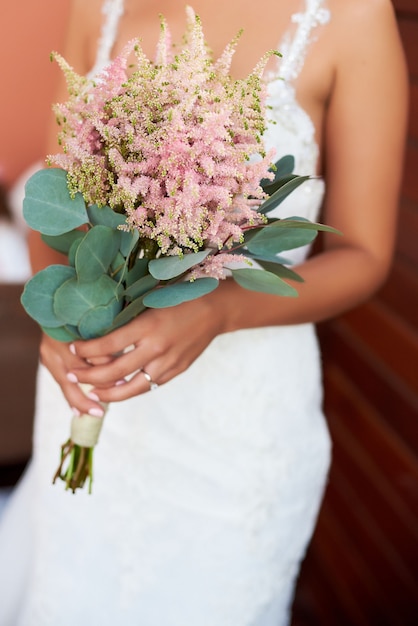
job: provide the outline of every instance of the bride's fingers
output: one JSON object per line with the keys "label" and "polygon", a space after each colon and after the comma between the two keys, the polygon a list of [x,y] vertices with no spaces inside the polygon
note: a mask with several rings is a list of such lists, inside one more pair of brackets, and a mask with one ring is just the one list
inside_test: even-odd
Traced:
{"label": "bride's fingers", "polygon": [[150,362],[155,355],[151,347],[141,346],[142,347],[126,350],[122,355],[109,360],[107,362],[89,367],[73,368],[69,374],[69,379],[73,382],[80,382],[92,384],[98,388],[104,388],[116,386],[125,381],[132,373],[141,369],[145,363]]}
{"label": "bride's fingers", "polygon": [[111,357],[120,355],[134,348],[132,337],[132,333],[136,334],[138,341],[141,337],[141,324],[138,318],[125,327],[116,330],[109,334],[99,338],[82,341],[75,341],[70,346],[70,350],[75,354],[89,362],[96,358]]}
{"label": "bride's fingers", "polygon": [[69,351],[67,346],[48,337],[43,337],[40,348],[40,359],[42,363],[49,371],[61,388],[65,398],[73,412],[76,414],[89,413],[94,416],[100,417],[104,412],[99,402],[88,399],[78,385],[74,384],[68,377],[69,369],[78,367],[84,364],[80,358],[74,355]]}
{"label": "bride's fingers", "polygon": [[121,401],[150,391],[157,388],[158,384],[146,370],[141,369],[132,373],[123,384],[116,385],[113,387],[102,389],[94,388],[89,396],[106,403]]}

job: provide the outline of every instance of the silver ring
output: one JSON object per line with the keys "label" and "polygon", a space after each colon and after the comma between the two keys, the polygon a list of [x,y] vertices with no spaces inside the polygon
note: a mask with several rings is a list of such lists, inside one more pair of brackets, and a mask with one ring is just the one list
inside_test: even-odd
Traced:
{"label": "silver ring", "polygon": [[152,380],[151,376],[143,369],[142,368],[142,373],[148,382],[150,386],[150,390],[154,390],[158,388],[158,384]]}

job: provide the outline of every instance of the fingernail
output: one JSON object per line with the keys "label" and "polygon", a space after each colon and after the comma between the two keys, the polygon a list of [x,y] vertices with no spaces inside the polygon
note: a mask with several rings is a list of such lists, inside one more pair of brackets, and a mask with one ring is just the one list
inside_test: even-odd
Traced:
{"label": "fingernail", "polygon": [[122,380],[119,380],[115,382],[115,386],[120,386],[126,384],[126,380],[124,379],[120,379]]}
{"label": "fingernail", "polygon": [[75,407],[71,407],[71,409],[73,413],[73,415],[79,417],[81,414],[79,410]]}
{"label": "fingernail", "polygon": [[92,408],[88,411],[89,415],[96,417],[103,417],[104,413],[104,412],[102,409],[98,408]]}
{"label": "fingernail", "polygon": [[87,397],[94,401],[99,402],[100,400],[98,396],[93,392],[89,392],[87,395]]}
{"label": "fingernail", "polygon": [[74,355],[76,355],[76,349],[74,344],[72,342],[69,346],[69,348],[70,352]]}
{"label": "fingernail", "polygon": [[76,375],[74,373],[70,372],[66,374],[67,380],[73,383],[78,383],[78,379]]}

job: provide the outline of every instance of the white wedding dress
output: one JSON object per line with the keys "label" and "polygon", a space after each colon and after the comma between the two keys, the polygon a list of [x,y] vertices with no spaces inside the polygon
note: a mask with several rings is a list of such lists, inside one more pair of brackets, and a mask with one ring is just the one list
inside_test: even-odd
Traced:
{"label": "white wedding dress", "polygon": [[[62,484],[50,485],[59,458],[59,447],[69,434],[70,411],[56,383],[41,365],[39,372],[33,459],[11,498],[0,526],[0,626],[283,626],[289,623],[294,586],[304,552],[312,534],[325,485],[330,457],[330,441],[322,410],[320,357],[313,324],[245,330],[219,336],[187,372],[155,391],[110,407],[95,455],[95,480],[92,494],[66,492]],[[322,0],[307,0],[303,11],[293,17],[291,36],[280,46],[284,54],[278,73],[284,80],[269,76],[270,102],[275,123],[270,125],[265,141],[276,146],[279,154],[295,154],[299,174],[315,174],[318,154],[312,121],[297,103],[292,83],[301,69],[311,40],[320,32],[315,28],[330,18]],[[324,192],[323,181],[314,178],[289,197],[279,215],[300,215],[316,220]],[[119,0],[108,1],[99,53],[99,66],[107,60],[123,5]],[[293,253],[294,261],[300,262],[307,253],[306,248]]]}

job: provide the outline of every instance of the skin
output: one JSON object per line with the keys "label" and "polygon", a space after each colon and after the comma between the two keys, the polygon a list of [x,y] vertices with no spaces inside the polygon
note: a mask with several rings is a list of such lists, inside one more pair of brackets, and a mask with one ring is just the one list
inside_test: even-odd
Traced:
{"label": "skin", "polygon": [[[383,283],[390,268],[396,231],[398,197],[402,171],[407,111],[407,73],[392,6],[389,0],[330,0],[327,5],[332,15],[330,23],[316,31],[320,36],[311,46],[303,69],[296,83],[297,98],[313,120],[321,155],[318,172],[326,178],[327,192],[321,220],[343,232],[345,236],[325,235],[322,240],[322,250],[297,268],[306,281],[298,287],[299,297],[289,299],[247,291],[227,279],[211,295],[170,309],[149,310],[126,326],[102,338],[68,345],[44,337],[41,343],[41,359],[59,384],[70,406],[79,413],[101,411],[98,401],[115,402],[149,391],[149,383],[140,371],[124,383],[125,378],[143,367],[158,384],[164,384],[188,368],[218,334],[244,328],[317,322],[336,316],[369,298]],[[302,4],[299,0],[280,3],[275,0],[262,0],[264,18],[260,28],[260,4],[231,0],[214,10],[206,0],[197,0],[191,4],[202,20],[206,36],[216,57],[242,26],[244,31],[233,62],[234,76],[241,77],[250,72],[260,57],[270,48],[276,48],[290,21],[290,15],[299,10]],[[158,14],[163,13],[177,42],[184,31],[184,3],[176,0],[127,0],[114,55],[129,39],[141,35],[144,51],[152,58],[159,32]],[[93,67],[101,21],[100,0],[74,0],[66,49],[62,52],[80,74]],[[63,260],[42,244],[36,232],[29,237],[34,271]],[[93,384],[93,395],[84,396],[75,381]],[[57,128],[53,125],[48,153],[55,152]],[[132,345],[136,348],[118,357],[111,356]],[[67,95],[62,86],[56,100],[64,101]]]}

